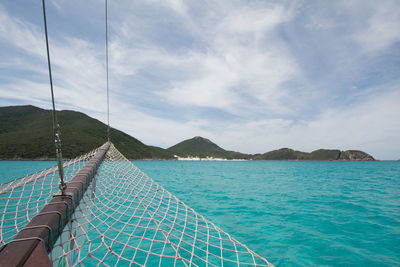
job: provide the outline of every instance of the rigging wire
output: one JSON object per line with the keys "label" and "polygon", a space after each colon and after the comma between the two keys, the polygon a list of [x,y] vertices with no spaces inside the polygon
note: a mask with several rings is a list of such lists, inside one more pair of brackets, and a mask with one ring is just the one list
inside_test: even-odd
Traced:
{"label": "rigging wire", "polygon": [[108,58],[108,5],[107,0],[105,0],[105,23],[106,41],[106,71],[107,89],[107,123],[108,121],[107,130],[107,140],[110,141],[110,127],[109,108],[109,77]]}
{"label": "rigging wire", "polygon": [[52,112],[53,130],[55,139],[55,143],[57,158],[58,169],[60,180],[59,188],[63,196],[66,188],[66,185],[64,181],[64,174],[62,157],[61,144],[60,127],[57,120],[57,116],[55,106],[54,94],[52,77],[51,66],[49,47],[46,16],[45,0],[42,0],[43,17],[44,23],[46,46],[47,54],[48,68],[50,85],[52,102]]}

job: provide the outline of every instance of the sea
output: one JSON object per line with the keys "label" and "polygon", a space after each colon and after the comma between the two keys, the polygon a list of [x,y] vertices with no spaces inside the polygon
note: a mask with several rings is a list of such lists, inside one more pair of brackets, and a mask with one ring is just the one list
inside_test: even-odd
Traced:
{"label": "sea", "polygon": [[[255,252],[277,266],[400,266],[400,161],[349,162],[327,161],[133,161],[135,165],[181,200]],[[0,161],[0,184],[48,167],[54,166],[56,162],[46,161]]]}

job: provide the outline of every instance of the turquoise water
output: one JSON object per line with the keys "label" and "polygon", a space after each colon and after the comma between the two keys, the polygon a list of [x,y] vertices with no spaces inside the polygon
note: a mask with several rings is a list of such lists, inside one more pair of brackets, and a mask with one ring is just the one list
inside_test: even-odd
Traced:
{"label": "turquoise water", "polygon": [[[271,161],[221,162],[143,161],[135,161],[136,165],[172,193],[227,232],[256,252],[278,266],[327,266],[400,266],[400,162],[293,162]],[[17,177],[25,174],[17,175],[18,162],[0,162],[0,177]],[[32,168],[41,167],[42,162],[29,162]],[[19,162],[26,167],[28,162]],[[8,169],[7,163],[13,164]]]}
{"label": "turquoise water", "polygon": [[400,266],[400,162],[292,162],[268,161],[222,162],[136,161],[136,165],[187,204],[242,242],[277,266],[304,266],[308,265],[355,266]]}
{"label": "turquoise water", "polygon": [[57,163],[54,161],[0,161],[0,183],[6,183],[16,178],[19,178],[47,168],[55,166]]}

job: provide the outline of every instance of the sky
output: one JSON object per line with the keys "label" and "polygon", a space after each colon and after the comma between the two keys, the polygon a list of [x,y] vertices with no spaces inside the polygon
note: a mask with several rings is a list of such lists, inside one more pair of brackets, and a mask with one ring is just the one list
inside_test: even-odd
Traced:
{"label": "sky", "polygon": [[[348,150],[353,149],[362,150],[381,160],[400,159],[400,2],[396,0],[281,1],[225,0],[210,1],[156,0],[108,0],[110,117],[111,126],[130,134],[146,144],[167,148],[181,141],[197,136],[208,138],[225,149],[249,153],[262,153],[284,147],[310,152],[320,148]],[[105,6],[102,0],[47,0],[47,20],[56,104],[56,108],[83,112],[106,123]],[[0,6],[0,106],[31,104],[42,108],[51,109],[51,103],[41,2],[28,0],[2,0]]]}

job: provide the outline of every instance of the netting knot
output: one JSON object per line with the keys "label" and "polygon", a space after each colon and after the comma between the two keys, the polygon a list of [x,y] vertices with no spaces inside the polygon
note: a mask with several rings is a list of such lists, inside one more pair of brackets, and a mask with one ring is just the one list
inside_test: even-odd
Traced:
{"label": "netting knot", "polygon": [[62,195],[64,195],[65,189],[66,191],[67,185],[63,182],[62,181],[59,185],[59,186],[60,191],[61,189]]}

